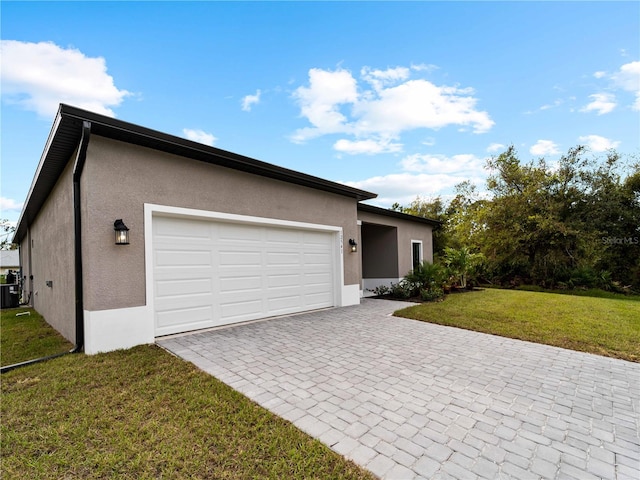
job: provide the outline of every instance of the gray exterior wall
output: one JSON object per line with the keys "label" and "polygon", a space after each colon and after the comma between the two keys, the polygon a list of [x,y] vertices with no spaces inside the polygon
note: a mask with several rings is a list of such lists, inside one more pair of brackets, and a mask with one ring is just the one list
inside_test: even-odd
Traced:
{"label": "gray exterior wall", "polygon": [[405,220],[363,211],[358,211],[358,220],[362,221],[364,228],[366,223],[382,225],[397,227],[398,262],[398,278],[402,277],[408,273],[412,268],[412,261],[411,240],[421,240],[423,244],[423,260],[433,261],[432,226],[427,224]]}
{"label": "gray exterior wall", "polygon": [[[73,161],[70,161],[58,180],[47,201],[43,206],[20,245],[21,260],[27,293],[32,292],[31,302],[33,307],[57,330],[66,338],[73,342],[75,338],[75,299],[73,199],[73,188],[72,177]],[[53,282],[51,288],[46,285],[47,281]],[[34,281],[29,281],[32,274]]]}
{"label": "gray exterior wall", "polygon": [[[144,203],[148,203],[236,214],[338,226],[343,228],[345,242],[357,236],[357,203],[355,199],[184,158],[158,151],[92,135],[89,143],[82,185],[84,287],[85,291],[84,310],[104,310],[145,305]],[[344,253],[344,285],[359,284],[361,275],[359,256]],[[114,244],[113,222],[120,217],[130,229],[130,246],[118,246]]]}

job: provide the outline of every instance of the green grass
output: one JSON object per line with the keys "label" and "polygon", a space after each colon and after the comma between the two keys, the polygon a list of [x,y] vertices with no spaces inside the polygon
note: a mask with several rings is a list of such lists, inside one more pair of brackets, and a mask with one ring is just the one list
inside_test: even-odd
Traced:
{"label": "green grass", "polygon": [[[565,290],[555,289],[546,289],[538,286],[530,285],[523,285],[515,288],[516,290],[551,293],[578,296],[627,300],[640,301],[640,295],[619,293],[595,288],[585,289],[569,289]],[[489,288],[498,288],[496,287],[486,287]]]}
{"label": "green grass", "polygon": [[[0,337],[0,365],[4,366],[71,350],[73,345],[52,329],[35,310],[27,308],[3,309],[0,315],[1,328]],[[16,315],[21,314],[28,313],[28,315]]]}
{"label": "green grass", "polygon": [[511,290],[488,289],[480,291],[449,295],[443,302],[422,304],[397,311],[394,315],[408,318],[555,346],[633,361],[640,362],[640,303],[632,299],[611,299]]}
{"label": "green grass", "polygon": [[136,479],[213,478],[217,479],[298,478],[374,479],[371,475],[299,430],[290,423],[272,414],[216,379],[153,345],[92,356],[74,354],[11,371],[2,375],[1,430],[2,438],[0,472],[1,478],[60,479],[88,479],[109,478]]}

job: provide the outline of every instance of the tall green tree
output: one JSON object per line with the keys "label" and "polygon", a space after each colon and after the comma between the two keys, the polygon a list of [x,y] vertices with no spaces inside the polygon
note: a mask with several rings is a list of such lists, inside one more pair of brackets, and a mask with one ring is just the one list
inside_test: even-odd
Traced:
{"label": "tall green tree", "polygon": [[433,234],[433,251],[436,256],[440,254],[449,243],[448,232],[446,224],[448,216],[445,209],[446,205],[439,196],[433,199],[426,199],[419,196],[408,206],[404,207],[396,203],[391,208],[392,210],[442,222],[442,225],[434,229]]}
{"label": "tall green tree", "polygon": [[487,160],[487,167],[491,172],[486,185],[488,194],[481,196],[469,181],[456,186],[456,196],[446,205],[439,199],[427,201],[418,197],[409,207],[393,206],[398,210],[439,220],[444,223],[438,234],[436,253],[445,260],[447,248],[483,254],[485,276],[500,283],[527,282],[549,287],[568,286],[631,286],[640,291],[640,166],[631,164],[614,151],[609,151],[604,158],[594,157],[585,147],[579,146],[571,149],[554,163],[541,158],[527,162],[521,161],[515,148],[511,146],[502,153]]}

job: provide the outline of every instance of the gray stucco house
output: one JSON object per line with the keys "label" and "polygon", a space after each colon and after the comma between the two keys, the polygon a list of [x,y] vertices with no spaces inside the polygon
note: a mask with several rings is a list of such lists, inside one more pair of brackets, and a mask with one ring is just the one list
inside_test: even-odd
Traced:
{"label": "gray stucco house", "polygon": [[[401,279],[417,261],[432,259],[432,230],[438,223],[360,203],[377,197],[371,193],[66,105],[60,106],[17,226],[14,241],[19,244],[24,290],[23,294],[54,328],[89,354],[153,342],[159,336],[314,309],[357,304],[369,288]],[[121,244],[116,244],[113,224],[128,228]]]}

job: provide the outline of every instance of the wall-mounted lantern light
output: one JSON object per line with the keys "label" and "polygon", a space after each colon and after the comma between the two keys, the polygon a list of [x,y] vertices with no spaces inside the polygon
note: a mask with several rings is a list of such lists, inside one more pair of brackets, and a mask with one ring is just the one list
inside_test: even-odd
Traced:
{"label": "wall-mounted lantern light", "polygon": [[129,245],[129,228],[123,223],[122,219],[118,219],[114,222],[115,240],[115,245]]}
{"label": "wall-mounted lantern light", "polygon": [[353,239],[349,239],[350,251],[353,253],[357,252],[357,242]]}

